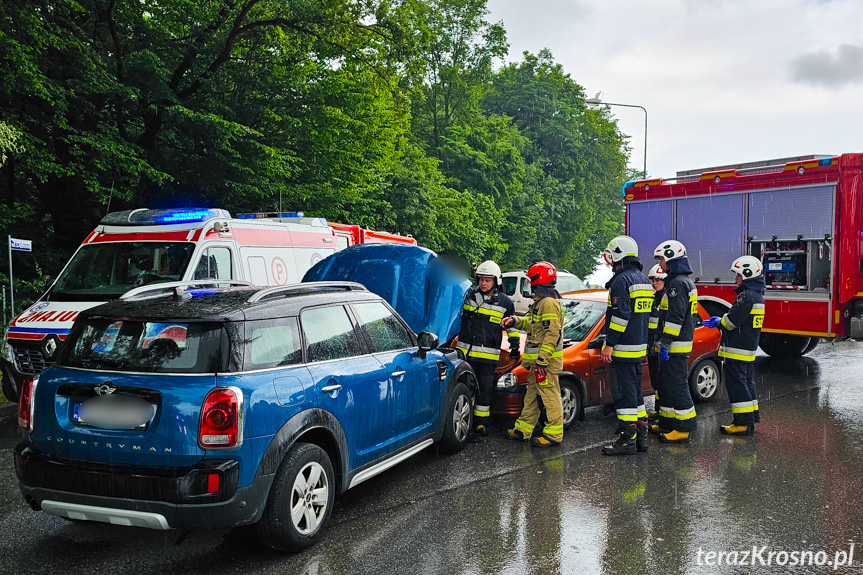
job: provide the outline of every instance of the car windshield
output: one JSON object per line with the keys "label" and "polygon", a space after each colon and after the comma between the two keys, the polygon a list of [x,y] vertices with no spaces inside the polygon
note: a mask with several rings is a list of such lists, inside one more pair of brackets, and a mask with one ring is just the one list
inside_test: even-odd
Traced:
{"label": "car windshield", "polygon": [[557,281],[556,288],[559,293],[564,293],[584,290],[588,289],[582,281],[577,277],[573,275],[559,275]]}
{"label": "car windshield", "polygon": [[219,324],[201,323],[152,322],[114,319],[88,318],[76,325],[64,347],[59,363],[63,366],[124,371],[190,373],[212,373],[218,371],[221,332]]}
{"label": "car windshield", "polygon": [[48,295],[50,301],[103,301],[117,298],[130,289],[149,284],[181,280],[192,256],[194,244],[190,242],[114,242],[85,245],[78,251],[55,283]]}
{"label": "car windshield", "polygon": [[599,320],[603,318],[608,305],[604,302],[585,300],[563,300],[564,304],[564,323],[563,328],[564,338],[573,341],[583,341],[591,331]]}

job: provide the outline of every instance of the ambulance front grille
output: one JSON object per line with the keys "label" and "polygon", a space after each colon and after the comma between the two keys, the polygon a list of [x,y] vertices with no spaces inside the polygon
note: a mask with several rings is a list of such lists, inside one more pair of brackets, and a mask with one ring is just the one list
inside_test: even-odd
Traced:
{"label": "ambulance front grille", "polygon": [[37,375],[52,363],[46,360],[39,349],[16,348],[14,349],[15,353],[17,366],[20,372],[31,375]]}

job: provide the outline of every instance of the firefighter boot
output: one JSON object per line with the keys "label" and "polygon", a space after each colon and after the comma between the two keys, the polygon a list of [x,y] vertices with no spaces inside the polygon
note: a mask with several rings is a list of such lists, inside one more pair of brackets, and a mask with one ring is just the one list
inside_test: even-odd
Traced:
{"label": "firefighter boot", "polygon": [[551,447],[559,446],[560,442],[555,441],[548,439],[545,435],[538,437],[534,437],[531,441],[531,445],[534,447],[544,448]]}
{"label": "firefighter boot", "polygon": [[689,432],[682,432],[675,430],[662,434],[658,435],[658,440],[663,443],[688,443],[690,434]]}
{"label": "firefighter boot", "polygon": [[636,438],[638,452],[648,452],[648,427],[647,420],[640,419],[637,423],[637,440]]}
{"label": "firefighter boot", "polygon": [[473,436],[486,436],[488,433],[488,429],[486,425],[480,423],[474,426],[472,433]]}
{"label": "firefighter boot", "polygon": [[664,429],[657,423],[653,423],[655,424],[650,425],[649,430],[650,433],[657,434],[663,434],[668,433],[669,430]]}
{"label": "firefighter boot", "polygon": [[637,439],[638,435],[637,426],[633,425],[627,425],[622,432],[618,434],[617,440],[611,445],[602,447],[602,453],[609,456],[635,454],[637,453]]}
{"label": "firefighter boot", "polygon": [[528,439],[523,436],[521,432],[513,428],[505,430],[504,435],[506,439],[518,441],[528,441]]}
{"label": "firefighter boot", "polygon": [[720,433],[727,435],[732,435],[743,436],[752,435],[754,431],[754,425],[745,426],[732,424],[725,426],[720,426]]}

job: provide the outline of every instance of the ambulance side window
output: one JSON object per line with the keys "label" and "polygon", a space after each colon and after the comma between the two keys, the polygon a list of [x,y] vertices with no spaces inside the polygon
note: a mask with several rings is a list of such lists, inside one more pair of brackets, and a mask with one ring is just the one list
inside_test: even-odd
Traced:
{"label": "ambulance side window", "polygon": [[194,275],[194,280],[205,279],[233,279],[232,269],[231,254],[230,249],[226,247],[211,247],[203,251]]}
{"label": "ambulance side window", "polygon": [[260,256],[254,256],[247,258],[247,261],[250,273],[250,280],[254,285],[261,286],[265,286],[269,285],[267,274],[265,259]]}

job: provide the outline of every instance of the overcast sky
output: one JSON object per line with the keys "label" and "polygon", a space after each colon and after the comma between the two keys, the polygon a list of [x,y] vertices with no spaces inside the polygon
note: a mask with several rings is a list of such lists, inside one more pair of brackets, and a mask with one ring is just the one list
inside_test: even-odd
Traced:
{"label": "overcast sky", "polygon": [[[644,106],[648,112],[647,166],[650,177],[672,177],[680,170],[808,154],[836,154],[863,151],[863,0],[489,0],[490,20],[504,22],[510,44],[509,61],[519,61],[524,50],[535,53],[546,46],[590,98],[599,94],[604,101]],[[613,107],[621,130],[631,137],[630,167],[642,170],[644,143],[644,113],[638,109]]]}
{"label": "overcast sky", "polygon": [[[644,106],[648,111],[647,167],[650,177],[672,177],[681,170],[810,154],[833,154],[863,152],[863,0],[489,0],[490,21],[503,21],[510,44],[509,61],[519,61],[524,50],[535,53],[546,46],[590,98],[599,95],[604,101]],[[630,137],[630,167],[641,171],[644,162],[644,112],[639,109],[612,107],[621,130]],[[601,281],[609,272],[596,274]]]}

